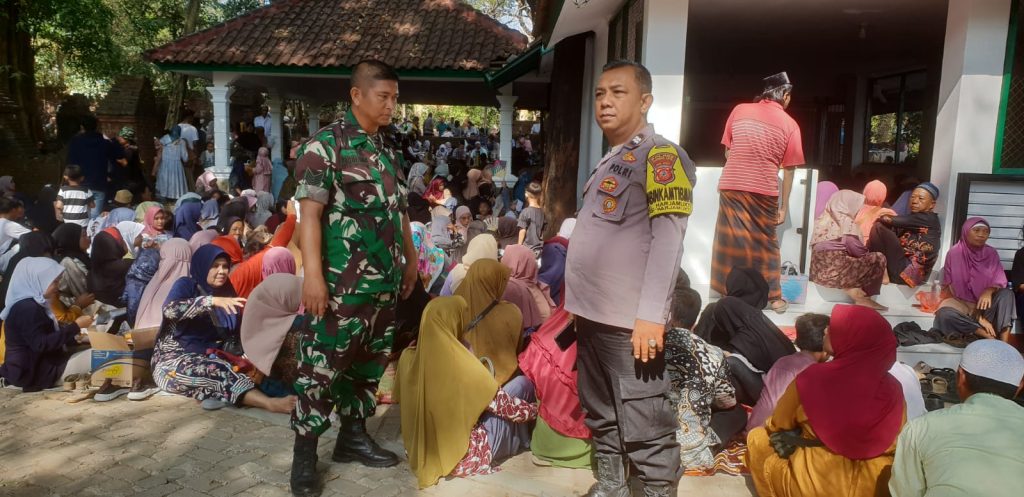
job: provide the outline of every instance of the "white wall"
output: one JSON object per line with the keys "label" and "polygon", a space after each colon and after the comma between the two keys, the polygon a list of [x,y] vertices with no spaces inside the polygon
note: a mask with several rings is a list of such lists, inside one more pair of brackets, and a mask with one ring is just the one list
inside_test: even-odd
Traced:
{"label": "white wall", "polygon": [[644,7],[644,22],[642,50],[642,62],[652,74],[654,103],[648,114],[648,121],[652,123],[658,133],[674,142],[680,142],[684,92],[684,76],[689,0],[646,0]]}
{"label": "white wall", "polygon": [[[710,272],[712,249],[719,205],[718,183],[723,168],[717,167],[697,167],[697,182],[694,188],[694,211],[689,221],[684,243],[684,252],[681,266],[687,273],[693,285],[706,285],[710,283]],[[805,220],[813,214],[818,171],[814,169],[797,168],[788,208],[789,218],[779,228],[777,232],[780,242],[781,262],[791,261],[795,264],[800,264],[801,254],[808,249],[807,237],[797,231],[804,226]],[[806,264],[801,270],[806,275],[807,269]]]}
{"label": "white wall", "polygon": [[934,151],[931,169],[931,179],[942,191],[936,210],[943,224],[943,254],[948,250],[951,240],[955,191],[958,173],[991,173],[993,169],[994,150],[1010,12],[1011,0],[950,0],[940,86]]}

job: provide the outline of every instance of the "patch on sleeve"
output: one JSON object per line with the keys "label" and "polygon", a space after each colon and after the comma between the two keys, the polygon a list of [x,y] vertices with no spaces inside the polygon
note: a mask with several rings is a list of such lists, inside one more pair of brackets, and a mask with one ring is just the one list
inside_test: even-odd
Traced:
{"label": "patch on sleeve", "polygon": [[649,218],[667,214],[690,215],[692,211],[692,185],[684,169],[683,164],[675,147],[671,144],[652,147],[647,155],[647,167],[646,190],[648,204]]}

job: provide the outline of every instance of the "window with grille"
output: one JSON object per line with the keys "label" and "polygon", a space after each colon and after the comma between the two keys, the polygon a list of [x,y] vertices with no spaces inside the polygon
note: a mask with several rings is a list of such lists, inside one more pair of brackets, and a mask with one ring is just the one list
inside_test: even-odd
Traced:
{"label": "window with grille", "polygon": [[1007,43],[1006,66],[1009,81],[1005,83],[1001,121],[1002,126],[1001,135],[1001,149],[996,149],[997,168],[1014,170],[1018,173],[1024,169],[1024,33],[1021,29],[1021,22],[1024,17],[1024,3],[1017,2],[1018,8],[1013,14],[1011,20],[1010,38]]}
{"label": "window with grille", "polygon": [[640,0],[628,0],[609,23],[609,61],[616,60],[628,60],[636,62],[642,62],[642,46],[644,13],[643,8],[644,2]]}

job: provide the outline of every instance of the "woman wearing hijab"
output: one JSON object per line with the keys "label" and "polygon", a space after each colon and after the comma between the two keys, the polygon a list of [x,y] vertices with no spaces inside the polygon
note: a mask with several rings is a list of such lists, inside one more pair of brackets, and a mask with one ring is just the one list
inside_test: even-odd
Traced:
{"label": "woman wearing hijab", "polygon": [[265,376],[278,380],[287,385],[291,385],[298,376],[297,366],[298,336],[304,322],[304,314],[300,313],[302,292],[302,278],[294,274],[272,274],[257,286],[247,301],[241,323],[241,341],[247,359]]}
{"label": "woman wearing hijab", "polygon": [[271,178],[273,166],[269,156],[269,150],[265,147],[260,147],[258,151],[257,156],[253,170],[252,179],[252,188],[258,192],[265,192],[269,193],[271,184]]}
{"label": "woman wearing hijab", "polygon": [[484,234],[476,237],[470,242],[465,253],[462,258],[460,263],[451,269],[447,278],[440,292],[440,296],[451,296],[457,290],[468,272],[469,268],[477,261],[485,259],[498,260],[498,251],[497,242],[492,235]]}
{"label": "woman wearing hijab", "polygon": [[57,190],[51,186],[45,185],[40,191],[33,206],[27,211],[26,216],[33,228],[46,233],[52,233],[61,223],[57,220],[54,205],[57,199]]}
{"label": "woman wearing hijab", "polygon": [[532,250],[522,245],[513,245],[506,248],[501,260],[502,264],[511,269],[511,279],[519,281],[528,289],[538,308],[542,321],[548,319],[556,306],[550,295],[549,288],[538,280],[539,268]]}
{"label": "woman wearing hijab", "polygon": [[52,233],[55,244],[54,258],[65,268],[59,286],[59,297],[64,304],[69,306],[77,304],[81,307],[86,307],[91,303],[81,306],[85,301],[81,300],[84,296],[87,300],[95,298],[88,293],[88,276],[90,265],[89,257],[87,253],[91,245],[91,241],[82,226],[74,223],[63,223]]}
{"label": "woman wearing hijab", "polygon": [[835,193],[839,191],[839,190],[836,184],[830,181],[822,181],[817,184],[815,208],[815,219],[821,216],[828,202]]}
{"label": "woman wearing hijab", "polygon": [[128,207],[118,207],[110,211],[110,212],[103,221],[100,229],[104,229],[114,227],[121,222],[128,221],[134,221],[136,214],[134,210]]}
{"label": "woman wearing hijab", "polygon": [[148,208],[145,213],[144,218],[142,234],[142,247],[147,248],[159,248],[160,244],[171,238],[172,234],[169,228],[173,217],[160,205],[156,205]]}
{"label": "woman wearing hijab", "polygon": [[201,214],[202,204],[198,203],[188,203],[176,210],[174,217],[173,232],[174,237],[184,239],[187,243],[193,235],[201,229],[198,223]]}
{"label": "woman wearing hijab", "polygon": [[54,387],[65,375],[86,373],[90,370],[91,350],[85,350],[73,354],[67,348],[88,342],[87,336],[80,334],[80,329],[92,325],[92,319],[87,316],[80,317],[73,323],[60,326],[50,307],[50,301],[57,296],[60,276],[64,270],[62,266],[48,257],[27,257],[19,263],[12,276],[11,290],[5,297],[5,308],[0,314],[0,318],[4,323],[5,354],[3,363],[0,367],[0,376],[7,384],[19,387],[27,393]]}
{"label": "woman wearing hijab", "polygon": [[832,196],[821,215],[815,222],[811,239],[812,249],[809,280],[823,287],[843,289],[855,304],[882,310],[888,309],[874,301],[871,297],[879,294],[886,271],[886,261],[883,253],[869,251],[862,240],[861,229],[854,220],[864,201],[864,195],[848,190],[841,190]]}
{"label": "woman wearing hijab", "polygon": [[202,203],[202,196],[196,193],[192,192],[188,192],[180,197],[175,201],[173,211],[176,212],[184,205],[190,203]]}
{"label": "woman wearing hijab", "polygon": [[135,257],[142,245],[142,237],[145,226],[141,223],[137,223],[133,221],[121,221],[114,228],[120,235],[122,240],[126,246],[127,254],[129,258]]}
{"label": "woman wearing hijab", "polygon": [[192,250],[188,243],[181,239],[170,239],[159,248],[159,264],[156,272],[146,285],[139,301],[134,323],[135,329],[142,329],[159,327],[162,320],[162,307],[173,285],[178,279],[189,275],[189,266],[192,254]]}
{"label": "woman wearing hijab", "polygon": [[198,224],[204,229],[215,228],[218,223],[221,207],[218,199],[210,198],[202,203]]}
{"label": "woman wearing hijab", "polygon": [[442,205],[444,205],[447,198],[450,194],[446,195],[447,190],[446,185],[446,181],[440,174],[441,166],[439,165],[435,173],[435,177],[431,181],[427,189],[422,195],[423,199],[427,201],[431,207]]}
{"label": "woman wearing hijab", "polygon": [[480,195],[480,186],[483,182],[483,172],[479,169],[469,169],[466,174],[466,178],[467,182],[465,187],[462,191],[463,199],[466,203],[476,198]]}
{"label": "woman wearing hijab", "polygon": [[469,325],[464,337],[472,352],[479,358],[488,358],[493,366],[495,379],[501,384],[505,384],[516,375],[518,368],[518,355],[522,342],[522,313],[515,305],[501,300],[507,286],[510,270],[497,261],[484,259],[470,268],[464,281],[455,294],[463,298],[469,306]]}
{"label": "woman wearing hijab", "polygon": [[[227,234],[232,228],[234,223],[238,221],[244,221],[256,203],[256,197],[242,196],[229,201],[220,208],[218,219],[217,229],[223,234]],[[241,229],[244,231],[244,222]]]}
{"label": "woman wearing hijab", "polygon": [[[232,284],[239,296],[246,298],[263,279],[265,275],[274,272],[289,272],[295,275],[296,269],[296,261],[287,247],[294,233],[296,222],[296,216],[289,206],[289,213],[285,222],[271,238],[261,227],[253,233],[257,236],[263,236],[270,238],[269,242],[247,257],[242,253],[234,253],[235,243],[227,237],[219,237],[212,242],[221,247],[230,247],[229,253],[233,264],[237,264],[232,272],[230,277]],[[247,249],[254,246],[255,242],[247,243]],[[241,256],[240,262],[235,262],[237,256]],[[275,251],[271,256],[270,251]],[[267,260],[268,255],[271,259]]]}
{"label": "woman wearing hijab", "polygon": [[438,282],[445,268],[446,258],[444,251],[434,245],[429,232],[424,224],[413,221],[410,225],[413,243],[418,253],[418,272],[424,289],[429,290]]}
{"label": "woman wearing hijab", "polygon": [[295,404],[295,396],[273,399],[260,392],[247,374],[235,371],[231,363],[219,357],[210,357],[209,350],[223,350],[228,342],[238,338],[239,314],[246,300],[237,298],[228,278],[230,263],[226,253],[216,246],[206,245],[194,254],[190,263],[190,276],[179,278],[173,285],[163,306],[163,320],[156,342],[152,362],[154,380],[162,390],[200,400],[209,409],[222,407],[219,402],[263,408],[272,412],[289,413]]}
{"label": "woman wearing hijab", "polygon": [[518,221],[514,218],[510,218],[506,216],[501,216],[498,220],[498,222],[496,238],[500,249],[504,249],[511,245],[517,244],[519,233]]}
{"label": "woman wearing hijab", "polygon": [[421,196],[427,191],[426,178],[429,171],[429,166],[422,162],[415,162],[411,168],[408,176],[407,185],[410,193],[415,193]]}
{"label": "woman wearing hijab", "polygon": [[451,241],[448,252],[452,260],[461,260],[466,252],[469,241],[469,227],[472,221],[472,215],[469,207],[464,205],[456,208],[454,218],[454,222],[451,226],[452,231],[450,236]]}
{"label": "woman wearing hijab", "polygon": [[133,220],[136,222],[146,224],[145,220],[146,220],[149,209],[153,207],[157,207],[162,208],[163,204],[153,201],[144,201],[137,205],[134,210],[135,216]]}
{"label": "woman wearing hijab", "polygon": [[206,169],[197,179],[195,185],[195,192],[201,196],[205,196],[209,193],[218,189],[217,184],[217,179],[214,173],[211,169]]}
{"label": "woman wearing hijab", "polygon": [[[896,339],[887,321],[875,311],[864,306],[835,305],[825,341],[835,358],[831,361],[812,365],[799,374],[780,399],[774,412],[763,427],[749,432],[747,462],[759,496],[869,496],[888,495],[887,481],[894,458],[897,437],[906,419],[903,392],[899,382],[888,373],[896,358]],[[775,452],[785,446],[792,447],[792,453],[785,458]]]}
{"label": "woman wearing hijab", "polygon": [[564,287],[565,263],[569,241],[576,222],[576,218],[567,218],[563,222],[557,235],[545,242],[541,252],[541,264],[538,276],[539,281],[550,289],[550,295],[556,305],[562,305],[563,301],[562,292]]}
{"label": "woman wearing hijab", "polygon": [[250,212],[246,218],[249,226],[254,228],[265,225],[267,221],[273,213],[274,205],[274,198],[271,193],[264,191],[257,192],[257,198],[254,210]]}
{"label": "woman wearing hijab", "polygon": [[217,232],[213,229],[206,229],[196,232],[189,240],[189,244],[192,251],[194,253],[202,246],[212,243],[212,241],[218,237]]}
{"label": "woman wearing hijab", "polygon": [[95,295],[97,300],[109,305],[120,307],[124,304],[121,300],[126,283],[126,276],[133,263],[133,259],[126,259],[127,247],[120,232],[116,229],[108,229],[97,234],[92,243],[90,262],[90,271],[88,275],[88,290]]}
{"label": "woman wearing hijab", "polygon": [[0,302],[6,302],[6,294],[15,290],[11,286],[14,271],[21,260],[32,257],[52,257],[54,250],[54,241],[50,235],[39,231],[33,231],[23,235],[19,238],[18,253],[11,258],[0,282]]}
{"label": "woman wearing hijab", "polygon": [[949,335],[976,335],[981,338],[996,338],[1006,341],[1017,316],[1013,291],[1007,287],[1007,278],[998,251],[986,244],[991,230],[987,221],[980,217],[971,217],[962,225],[961,238],[947,253],[943,271],[943,295],[948,296],[940,305],[935,315],[934,327]]}
{"label": "woman wearing hijab", "polygon": [[121,300],[125,302],[129,325],[134,327],[143,292],[158,270],[161,258],[159,248],[145,248],[140,250],[126,276],[124,291]]}
{"label": "woman wearing hijab", "polygon": [[755,405],[763,388],[762,375],[768,372],[777,360],[796,351],[792,343],[762,311],[768,303],[769,287],[761,272],[748,268],[734,268],[727,279],[727,296],[707,306],[693,331],[701,339],[730,353],[726,360],[729,364],[730,382],[736,389],[737,401],[747,405]]}
{"label": "woman wearing hijab", "polygon": [[188,192],[187,182],[183,165],[189,161],[188,149],[185,141],[181,137],[181,127],[176,124],[170,133],[171,143],[162,146],[161,161],[156,172],[156,185],[157,197],[175,200]]}
{"label": "woman wearing hijab", "polygon": [[864,199],[863,205],[858,212],[855,220],[861,231],[861,238],[864,244],[867,245],[873,225],[877,220],[883,216],[897,216],[896,212],[890,208],[883,207],[887,194],[887,189],[884,183],[877,180],[873,180],[866,185],[863,191]]}
{"label": "woman wearing hijab", "polygon": [[441,297],[428,304],[422,318],[418,342],[403,352],[398,364],[396,394],[400,407],[402,439],[409,457],[409,463],[420,488],[432,486],[445,476],[462,477],[493,473],[497,464],[526,448],[523,440],[513,441],[514,425],[527,423],[536,418],[533,387],[525,377],[517,378],[504,387],[500,386],[487,369],[461,342],[467,325],[468,305],[461,297]]}

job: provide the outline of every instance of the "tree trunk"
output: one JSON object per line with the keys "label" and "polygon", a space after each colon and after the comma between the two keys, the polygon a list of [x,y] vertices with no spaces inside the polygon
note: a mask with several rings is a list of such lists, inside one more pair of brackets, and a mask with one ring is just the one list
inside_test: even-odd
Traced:
{"label": "tree trunk", "polygon": [[583,33],[559,42],[555,51],[549,98],[551,103],[548,118],[543,124],[545,150],[544,203],[545,216],[548,222],[544,235],[545,239],[554,236],[565,218],[574,216],[577,209],[577,187],[579,164],[580,130],[580,116],[582,112],[582,92],[584,77],[587,33]]}
{"label": "tree trunk", "polygon": [[5,18],[0,25],[0,39],[3,47],[0,51],[0,73],[6,81],[2,89],[18,106],[18,122],[22,124],[22,136],[29,136],[34,143],[43,140],[42,125],[35,89],[34,66],[34,52],[32,48],[30,34],[18,25],[22,21],[19,8],[20,1],[7,1],[4,7]]}
{"label": "tree trunk", "polygon": [[[187,86],[188,76],[183,74],[174,74],[172,77],[172,87],[169,99],[168,113],[165,124],[165,129],[171,129],[179,122],[185,93]],[[184,27],[181,36],[185,36],[194,32],[196,27],[201,0],[189,0],[186,9]]]}

